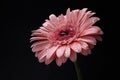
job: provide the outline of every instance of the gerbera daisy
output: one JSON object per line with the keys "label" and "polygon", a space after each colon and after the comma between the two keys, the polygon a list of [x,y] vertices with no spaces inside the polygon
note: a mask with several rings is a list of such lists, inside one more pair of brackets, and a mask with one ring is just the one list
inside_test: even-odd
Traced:
{"label": "gerbera daisy", "polygon": [[31,46],[33,52],[35,52],[35,56],[38,57],[40,63],[41,62],[45,62],[45,64],[49,64],[55,59],[56,59],[56,63],[59,67],[60,66],[67,61],[68,57],[71,61],[75,62],[77,58],[77,53],[79,53],[86,56],[87,55],[91,53],[91,49],[96,45],[96,40],[102,41],[101,34],[102,36],[103,32],[98,26],[94,26],[95,23],[99,20],[101,20],[97,17],[91,17],[96,13],[89,11],[87,11],[87,8],[85,8],[81,10],[78,9],[70,11],[70,9],[68,8],[65,15],[62,14],[57,17],[53,14],[52,14],[49,16],[49,20],[46,20],[40,28],[36,30],[32,31],[32,38],[29,40],[34,43]]}

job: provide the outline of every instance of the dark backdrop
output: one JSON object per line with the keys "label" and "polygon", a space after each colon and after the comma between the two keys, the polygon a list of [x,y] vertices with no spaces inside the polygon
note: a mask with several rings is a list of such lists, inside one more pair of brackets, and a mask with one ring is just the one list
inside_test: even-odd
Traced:
{"label": "dark backdrop", "polygon": [[111,52],[108,52],[113,48],[109,47],[113,44],[111,38],[112,40],[112,35],[113,15],[114,12],[112,12],[111,7],[110,1],[106,3],[102,0],[37,0],[39,1],[33,0],[7,0],[9,1],[4,0],[1,13],[2,13],[1,18],[2,22],[1,26],[2,25],[1,29],[2,35],[0,39],[4,41],[1,41],[1,45],[2,47],[0,55],[1,63],[1,75],[0,80],[77,80],[77,78],[73,63],[69,60],[64,64],[60,67],[58,67],[55,63],[55,61],[50,64],[51,65],[46,65],[43,63],[39,63],[37,59],[32,52],[30,48],[30,46],[29,39],[31,34],[31,30],[37,29],[49,16],[52,13],[58,16],[58,15],[62,13],[65,14],[67,8],[76,9],[88,8],[88,10],[92,10],[92,11],[96,12],[96,16],[100,17],[100,21],[95,24],[99,26],[100,26],[102,30],[103,30],[105,34],[101,37],[103,37],[103,42],[98,42],[94,49],[92,50],[92,54],[86,57],[83,56],[79,54],[78,56],[79,64],[81,71],[81,73],[83,80],[107,80],[111,78],[113,78],[111,72],[113,70],[111,66],[113,62],[112,60],[112,56]]}

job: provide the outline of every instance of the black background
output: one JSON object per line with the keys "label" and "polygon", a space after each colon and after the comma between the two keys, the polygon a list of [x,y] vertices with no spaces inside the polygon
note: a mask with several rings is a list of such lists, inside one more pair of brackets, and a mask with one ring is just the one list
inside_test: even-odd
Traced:
{"label": "black background", "polygon": [[114,18],[113,14],[117,11],[112,11],[113,5],[115,5],[112,1],[112,3],[110,1],[108,2],[107,3],[101,0],[38,0],[40,1],[32,0],[23,0],[25,1],[19,0],[10,0],[8,1],[4,0],[4,2],[1,10],[1,21],[2,19],[1,36],[1,45],[3,49],[1,49],[1,59],[1,75],[0,80],[77,80],[77,78],[73,63],[69,60],[59,68],[56,64],[54,60],[50,65],[46,65],[43,63],[39,63],[37,59],[32,52],[30,48],[29,37],[30,39],[31,31],[35,29],[36,29],[40,26],[41,26],[44,21],[48,18],[50,14],[60,15],[61,13],[65,14],[67,8],[71,8],[71,10],[76,9],[88,8],[88,10],[92,10],[92,11],[97,13],[94,15],[100,17],[100,21],[96,23],[104,32],[105,34],[101,37],[103,37],[103,42],[98,42],[94,49],[92,50],[92,54],[86,57],[79,54],[78,57],[79,64],[81,71],[81,75],[83,79],[84,80],[105,80],[112,79],[113,77],[113,72],[112,74],[113,69],[112,65],[113,63],[112,50],[113,40],[112,36],[114,26],[116,25],[113,26]]}

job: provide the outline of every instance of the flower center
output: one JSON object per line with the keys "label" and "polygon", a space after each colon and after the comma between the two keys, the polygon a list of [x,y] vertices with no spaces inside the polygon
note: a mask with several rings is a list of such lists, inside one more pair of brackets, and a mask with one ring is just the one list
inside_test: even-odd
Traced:
{"label": "flower center", "polygon": [[62,31],[58,34],[61,36],[66,36],[70,33],[67,31]]}
{"label": "flower center", "polygon": [[57,34],[56,40],[60,41],[67,40],[70,38],[72,38],[75,34],[76,32],[75,27],[71,26],[66,27],[68,28],[63,29],[60,31],[58,31],[58,36]]}
{"label": "flower center", "polygon": [[73,40],[74,40],[76,32],[77,31],[76,26],[72,26],[70,25],[68,26],[64,26],[60,28],[55,30],[55,32],[53,32],[49,35],[51,36],[48,36],[50,41],[52,42],[50,43],[59,44],[65,44],[69,43]]}

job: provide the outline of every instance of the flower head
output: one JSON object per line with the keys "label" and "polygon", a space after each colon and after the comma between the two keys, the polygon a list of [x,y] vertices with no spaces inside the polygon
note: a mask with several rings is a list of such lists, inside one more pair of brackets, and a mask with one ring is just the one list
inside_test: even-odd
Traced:
{"label": "flower head", "polygon": [[87,8],[85,8],[81,10],[77,9],[77,10],[70,11],[70,10],[68,7],[66,14],[67,15],[64,15],[62,14],[57,17],[53,14],[52,13],[49,17],[49,20],[46,20],[44,24],[38,29],[33,31],[32,36],[33,37],[29,40],[33,43],[31,47],[33,52],[35,52],[35,56],[38,57],[40,63],[41,62],[45,62],[45,64],[49,64],[55,59],[58,66],[60,66],[67,61],[68,57],[72,62],[76,61],[77,57],[77,53],[84,54],[82,55],[87,55],[91,53],[91,49],[96,45],[96,40],[102,41],[102,38],[99,36],[103,34],[103,31],[98,27],[93,25],[99,20],[101,20],[97,17],[91,17],[96,13],[89,11],[87,11]]}

